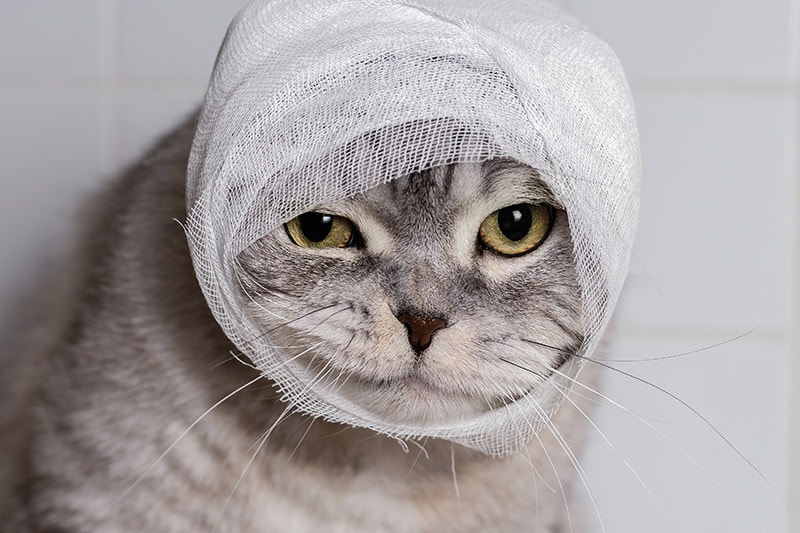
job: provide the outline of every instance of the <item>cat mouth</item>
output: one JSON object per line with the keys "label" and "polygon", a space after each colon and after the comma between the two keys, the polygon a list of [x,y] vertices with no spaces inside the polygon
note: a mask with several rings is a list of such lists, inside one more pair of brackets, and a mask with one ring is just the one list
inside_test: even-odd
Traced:
{"label": "cat mouth", "polygon": [[412,371],[404,375],[397,377],[377,379],[367,379],[363,378],[359,380],[360,384],[379,389],[395,389],[399,388],[422,393],[443,393],[441,389],[426,379],[416,370]]}
{"label": "cat mouth", "polygon": [[[428,380],[415,370],[398,377],[375,379],[364,378],[359,380],[360,385],[367,387],[377,392],[398,392],[419,397],[443,397],[467,399],[474,399],[474,395],[464,391],[456,391],[444,389]],[[524,398],[535,390],[539,385],[534,385],[528,389],[518,392],[512,396],[507,395],[482,399],[483,404],[489,411],[513,404]]]}

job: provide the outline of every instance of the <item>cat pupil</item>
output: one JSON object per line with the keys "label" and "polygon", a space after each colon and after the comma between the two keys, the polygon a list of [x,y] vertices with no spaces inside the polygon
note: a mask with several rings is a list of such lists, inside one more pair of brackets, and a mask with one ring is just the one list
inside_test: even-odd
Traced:
{"label": "cat pupil", "polygon": [[499,211],[498,216],[498,224],[501,231],[507,238],[513,241],[518,241],[525,237],[528,233],[532,224],[532,218],[530,206],[523,204],[519,204],[507,207]]}
{"label": "cat pupil", "polygon": [[310,212],[299,215],[299,221],[301,229],[308,240],[315,243],[323,241],[329,234],[332,228],[333,222],[333,216],[326,214],[314,212]]}

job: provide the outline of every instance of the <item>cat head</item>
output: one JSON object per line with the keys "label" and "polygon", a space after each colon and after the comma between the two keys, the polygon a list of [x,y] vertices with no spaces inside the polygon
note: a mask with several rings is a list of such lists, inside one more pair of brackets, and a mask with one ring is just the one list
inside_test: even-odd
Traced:
{"label": "cat head", "polygon": [[[226,335],[263,375],[274,381],[294,407],[315,416],[405,439],[424,436],[448,439],[496,456],[515,452],[548,422],[581,366],[574,357],[543,384],[562,358],[577,346],[578,355],[589,356],[598,345],[624,281],[638,213],[639,151],[633,105],[623,71],[611,50],[569,15],[547,1],[502,1],[487,11],[482,0],[453,2],[392,0],[371,3],[319,0],[312,11],[300,0],[262,0],[245,9],[226,34],[200,116],[187,171],[187,235],[198,281],[213,315]],[[498,253],[481,233],[484,221],[527,216],[521,206],[545,204],[553,219],[540,246],[523,253]],[[307,245],[326,241],[320,222],[354,230],[341,247]],[[528,165],[472,164],[503,157]],[[454,162],[459,166],[414,174]]]}
{"label": "cat head", "polygon": [[541,387],[554,387],[548,380],[582,343],[581,300],[567,215],[535,170],[506,158],[483,162],[446,165],[408,175],[343,200],[320,204],[257,241],[238,256],[237,275],[247,314],[254,320],[278,359],[304,369],[301,386],[344,398],[387,426],[450,425],[515,402]]}

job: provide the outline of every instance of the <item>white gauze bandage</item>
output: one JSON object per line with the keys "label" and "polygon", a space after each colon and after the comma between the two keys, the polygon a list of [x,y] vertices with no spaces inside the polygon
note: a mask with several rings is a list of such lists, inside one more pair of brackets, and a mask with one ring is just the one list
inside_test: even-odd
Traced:
{"label": "white gauze bandage", "polygon": [[404,175],[448,163],[481,161],[496,157],[509,157],[536,169],[568,213],[582,295],[582,318],[586,336],[579,354],[591,355],[607,324],[626,275],[637,217],[640,164],[638,137],[631,97],[622,69],[610,48],[571,16],[544,0],[274,0],[254,2],[239,13],[229,28],[213,72],[193,144],[187,180],[188,234],[195,271],[212,313],[229,338],[299,411],[329,420],[370,429],[400,439],[439,437],[494,455],[511,454],[533,437],[559,406],[583,363],[573,356],[551,380],[514,403],[459,422],[400,426],[388,423],[329,387],[316,386],[304,366],[284,359],[269,346],[274,343],[250,315],[236,275],[236,256],[264,235],[320,203],[342,199]]}

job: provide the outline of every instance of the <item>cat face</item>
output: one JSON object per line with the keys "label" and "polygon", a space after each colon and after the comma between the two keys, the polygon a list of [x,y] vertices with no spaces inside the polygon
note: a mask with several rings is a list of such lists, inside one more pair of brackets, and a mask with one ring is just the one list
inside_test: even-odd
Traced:
{"label": "cat face", "polygon": [[543,381],[581,344],[580,296],[567,217],[533,169],[506,159],[444,166],[396,180],[345,200],[318,206],[258,241],[239,256],[241,288],[254,316],[274,350],[307,366],[316,386],[330,387],[385,421],[396,424],[434,424],[463,420],[514,401],[540,386],[553,386]]}

